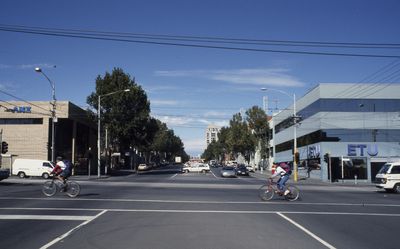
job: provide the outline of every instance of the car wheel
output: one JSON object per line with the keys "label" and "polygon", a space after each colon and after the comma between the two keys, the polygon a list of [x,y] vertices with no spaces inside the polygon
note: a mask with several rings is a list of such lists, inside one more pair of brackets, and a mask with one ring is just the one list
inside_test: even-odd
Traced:
{"label": "car wheel", "polygon": [[43,173],[42,177],[45,179],[48,179],[49,178],[49,174],[47,173]]}
{"label": "car wheel", "polygon": [[188,171],[186,168],[185,173],[189,173],[189,169]]}
{"label": "car wheel", "polygon": [[396,193],[400,194],[400,184],[396,184],[394,187],[394,189],[393,189],[395,193]]}
{"label": "car wheel", "polygon": [[201,173],[206,173],[206,171],[204,170],[202,170]]}
{"label": "car wheel", "polygon": [[26,176],[27,175],[23,172],[19,172],[18,175],[20,178],[25,178]]}

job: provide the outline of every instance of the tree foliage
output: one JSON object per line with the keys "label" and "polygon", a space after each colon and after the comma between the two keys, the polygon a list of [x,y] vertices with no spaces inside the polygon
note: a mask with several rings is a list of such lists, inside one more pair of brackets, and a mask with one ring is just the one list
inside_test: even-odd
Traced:
{"label": "tree foliage", "polygon": [[[218,135],[218,141],[210,143],[202,155],[206,160],[219,159],[226,155],[230,155],[231,157],[236,158],[240,154],[244,156],[248,161],[251,154],[255,152],[255,149],[259,142],[265,140],[269,135],[269,129],[267,120],[267,116],[261,108],[254,106],[247,110],[245,119],[240,113],[234,114],[227,127],[222,127]],[[260,143],[263,144],[265,149],[265,143]]]}
{"label": "tree foliage", "polygon": [[256,143],[259,143],[261,146],[262,157],[266,157],[266,145],[268,142],[268,138],[270,137],[269,130],[269,126],[267,120],[267,114],[261,108],[257,106],[253,106],[253,107],[247,110],[246,113],[246,119],[248,123],[250,129],[252,129],[256,138]]}
{"label": "tree foliage", "polygon": [[[87,98],[87,103],[91,106],[93,110],[99,111],[99,95],[100,97],[100,106],[101,128],[107,127],[111,142],[115,150],[126,151],[130,148],[135,148],[148,154],[152,151],[157,153],[162,152],[170,157],[181,156],[187,159],[187,155],[184,150],[183,144],[180,138],[174,135],[173,131],[168,129],[166,125],[158,120],[150,116],[150,103],[145,92],[140,85],[136,84],[134,80],[120,68],[114,68],[111,73],[107,72],[102,76],[97,76],[95,90]],[[97,113],[92,113],[93,118],[97,119]],[[128,92],[124,91],[129,88]]]}
{"label": "tree foliage", "polygon": [[[133,145],[141,145],[151,140],[152,132],[154,132],[154,127],[146,125],[151,122],[149,117],[150,109],[150,104],[147,98],[145,91],[131,79],[130,75],[124,73],[122,69],[118,68],[114,68],[111,74],[106,72],[104,77],[98,76],[96,79],[96,91],[91,93],[87,98],[87,103],[98,112],[98,104],[99,95],[101,104],[100,109],[102,127],[107,127],[109,131],[110,136],[117,145],[122,149],[126,149]],[[127,89],[131,90],[128,93],[123,91]]]}

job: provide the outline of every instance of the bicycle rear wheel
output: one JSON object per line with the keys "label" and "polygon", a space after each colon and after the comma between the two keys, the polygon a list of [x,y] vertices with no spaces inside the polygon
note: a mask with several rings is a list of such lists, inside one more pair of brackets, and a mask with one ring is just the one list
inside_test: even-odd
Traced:
{"label": "bicycle rear wheel", "polygon": [[292,185],[287,185],[286,190],[287,190],[291,191],[286,195],[285,194],[285,199],[287,199],[289,201],[294,201],[298,199],[300,194],[300,192],[298,188],[296,186]]}
{"label": "bicycle rear wheel", "polygon": [[49,197],[55,195],[57,191],[57,186],[55,182],[53,181],[46,181],[43,186],[42,189],[43,194]]}
{"label": "bicycle rear wheel", "polygon": [[267,201],[272,199],[274,195],[275,191],[273,187],[271,185],[265,184],[267,185],[262,185],[259,189],[259,196],[263,201]]}
{"label": "bicycle rear wheel", "polygon": [[78,196],[80,192],[80,188],[79,184],[73,181],[68,181],[67,184],[67,188],[66,192],[69,197],[74,197]]}

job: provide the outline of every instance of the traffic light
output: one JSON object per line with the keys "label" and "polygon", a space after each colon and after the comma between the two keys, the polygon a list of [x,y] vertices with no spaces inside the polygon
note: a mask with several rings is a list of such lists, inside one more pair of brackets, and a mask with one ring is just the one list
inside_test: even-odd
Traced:
{"label": "traffic light", "polygon": [[296,152],[295,154],[295,158],[294,159],[297,165],[298,163],[299,165],[300,159],[300,157],[299,152]]}
{"label": "traffic light", "polygon": [[330,157],[329,153],[326,153],[324,156],[324,162],[328,163],[329,161],[329,155]]}
{"label": "traffic light", "polygon": [[4,141],[1,143],[1,153],[4,154],[8,152],[8,143]]}

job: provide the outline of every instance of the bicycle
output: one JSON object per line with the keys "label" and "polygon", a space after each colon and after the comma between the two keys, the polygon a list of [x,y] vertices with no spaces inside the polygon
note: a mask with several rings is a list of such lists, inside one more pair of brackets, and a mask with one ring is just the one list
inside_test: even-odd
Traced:
{"label": "bicycle", "polygon": [[[270,179],[268,183],[263,185],[259,188],[259,196],[263,201],[267,201],[270,200],[274,197],[275,193],[280,193],[278,194],[283,195],[286,200],[290,201],[294,201],[298,199],[300,195],[300,190],[295,186],[290,184],[286,184],[282,192],[278,188],[277,183]],[[283,194],[286,190],[290,190],[288,194],[284,195]]]}
{"label": "bicycle", "polygon": [[77,182],[68,180],[67,179],[65,183],[59,179],[54,176],[53,177],[51,181],[46,181],[43,186],[42,189],[43,194],[49,197],[53,196],[58,192],[65,192],[68,196],[73,198],[74,197],[78,196],[80,192],[80,186]]}

